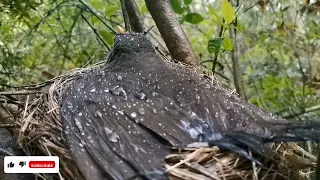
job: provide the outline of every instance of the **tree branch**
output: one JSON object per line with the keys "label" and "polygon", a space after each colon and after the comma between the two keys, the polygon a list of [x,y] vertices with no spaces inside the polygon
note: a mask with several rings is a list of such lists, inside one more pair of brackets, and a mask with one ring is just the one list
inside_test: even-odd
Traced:
{"label": "tree branch", "polygon": [[99,33],[96,28],[94,28],[86,18],[81,14],[81,16],[86,22],[97,36],[98,38],[109,51],[112,50],[110,48],[103,38]]}
{"label": "tree branch", "polygon": [[[215,53],[215,54],[212,66],[212,70],[213,76],[215,74],[215,70],[217,63],[219,52]],[[222,37],[222,35],[224,30],[224,26],[223,25],[224,21],[223,19],[222,25],[221,25],[218,37]]]}
{"label": "tree branch", "polygon": [[12,92],[0,92],[0,95],[23,95],[38,94],[45,92],[43,91],[14,91]]}
{"label": "tree branch", "polygon": [[[234,47],[232,51],[231,52],[232,65],[233,71],[232,75],[233,73],[234,84],[237,92],[241,98],[246,99],[245,91],[244,89],[242,72],[239,57],[238,50],[237,35],[237,31],[235,27],[233,32],[232,29],[229,29],[230,38],[233,39],[234,45]],[[237,17],[236,17],[233,23],[236,28],[237,26]],[[237,7],[239,4],[239,0],[237,0]]]}
{"label": "tree branch", "polygon": [[313,106],[308,108],[302,109],[303,110],[297,113],[291,114],[293,115],[284,116],[284,118],[289,119],[291,119],[298,116],[308,113],[316,111],[319,111],[320,109],[320,105],[315,105],[317,106]]}
{"label": "tree branch", "polygon": [[191,64],[198,64],[198,58],[192,48],[185,33],[182,28],[177,19],[176,15],[171,6],[171,0],[145,0],[146,5],[155,22],[160,33],[172,57],[172,58],[184,63]]}
{"label": "tree branch", "polygon": [[136,0],[124,0],[125,4],[125,8],[127,12],[127,16],[128,15],[131,28],[132,31],[134,32],[138,32],[142,33],[144,31],[144,27],[143,23],[139,10],[135,1]]}
{"label": "tree branch", "polygon": [[93,9],[85,2],[82,0],[78,0],[85,8],[86,6],[86,9],[90,11],[93,15],[99,19],[109,30],[115,34],[116,34],[116,31],[115,31],[107,24],[101,19],[99,15],[96,14],[98,13],[95,13]]}
{"label": "tree branch", "polygon": [[126,3],[125,1],[127,0],[121,0],[121,6],[123,18],[125,25],[125,30],[130,32],[131,31],[132,31],[129,18],[126,8]]}

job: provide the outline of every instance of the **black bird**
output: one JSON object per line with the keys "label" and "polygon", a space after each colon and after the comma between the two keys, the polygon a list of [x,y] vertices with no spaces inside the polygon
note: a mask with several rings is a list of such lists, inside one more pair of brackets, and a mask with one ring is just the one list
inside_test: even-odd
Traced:
{"label": "black bird", "polygon": [[203,76],[194,70],[179,64],[169,63],[161,59],[155,51],[150,41],[142,34],[116,34],[113,51],[109,55],[107,65],[102,68],[94,70],[76,80],[67,89],[62,98],[61,118],[62,118],[65,136],[70,149],[76,162],[86,179],[95,180],[107,179],[118,180],[127,179],[137,174],[146,174],[147,179],[166,177],[157,171],[162,169],[163,159],[170,151],[170,147],[184,147],[191,143],[201,141],[234,151],[254,161],[248,154],[246,150],[248,147],[258,152],[262,152],[267,142],[318,140],[320,136],[320,122],[300,123],[293,123],[266,112],[240,99],[219,86],[216,82]]}

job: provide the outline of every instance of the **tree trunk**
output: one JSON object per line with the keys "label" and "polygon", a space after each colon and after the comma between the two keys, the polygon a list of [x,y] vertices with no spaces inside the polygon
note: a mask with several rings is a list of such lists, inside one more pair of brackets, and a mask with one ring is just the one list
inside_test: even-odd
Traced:
{"label": "tree trunk", "polygon": [[142,33],[144,30],[143,22],[138,8],[136,3],[135,0],[125,0],[125,5],[131,28],[132,31],[134,32],[138,32]]}
{"label": "tree trunk", "polygon": [[198,64],[198,58],[192,48],[189,41],[178,20],[175,13],[172,8],[170,0],[145,0],[146,5],[155,22],[160,33],[172,57],[172,58],[184,63],[191,64]]}
{"label": "tree trunk", "polygon": [[239,58],[238,50],[238,46],[236,38],[236,32],[233,32],[232,29],[229,29],[230,36],[233,40],[234,44],[234,48],[231,52],[232,65],[233,73],[234,84],[237,92],[241,98],[246,99],[244,87],[243,82],[243,78],[242,73],[241,66]]}

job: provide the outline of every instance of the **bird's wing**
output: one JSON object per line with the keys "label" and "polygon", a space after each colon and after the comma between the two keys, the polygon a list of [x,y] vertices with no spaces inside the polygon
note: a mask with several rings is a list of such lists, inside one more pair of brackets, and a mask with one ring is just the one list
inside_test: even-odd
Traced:
{"label": "bird's wing", "polygon": [[[320,134],[320,121],[299,122],[291,121],[282,118],[259,108],[231,94],[216,88],[215,89],[211,88],[210,91],[215,91],[215,97],[203,99],[202,103],[210,109],[211,120],[221,123],[221,127],[228,127],[224,130],[225,134],[229,134],[232,136],[238,136],[239,140],[248,139],[244,136],[251,137],[264,143],[269,142],[281,142],[296,141],[315,140],[319,140]],[[216,114],[218,118],[214,120],[214,114]],[[203,92],[208,94],[211,92],[205,91]]]}
{"label": "bird's wing", "polygon": [[[319,140],[320,134],[320,121],[304,122],[297,122],[289,121],[265,111],[239,98],[235,95],[222,88],[215,82],[207,79],[196,73],[189,72],[180,67],[176,72],[179,72],[179,79],[184,81],[180,84],[188,84],[188,87],[176,98],[182,100],[184,104],[189,104],[188,108],[193,110],[200,118],[207,120],[213,132],[223,133],[226,136],[230,136],[252,148],[259,144],[263,145],[264,143],[271,142]],[[177,85],[174,89],[182,90]],[[180,93],[172,93],[176,95]],[[253,149],[261,149],[258,147]]]}
{"label": "bird's wing", "polygon": [[162,168],[164,158],[170,151],[170,146],[179,146],[194,142],[190,135],[199,133],[196,127],[187,131],[181,130],[185,127],[188,128],[189,124],[183,124],[183,117],[186,123],[191,122],[188,113],[184,111],[177,106],[169,99],[151,92],[145,95],[131,94],[120,87],[106,84],[102,84],[98,82],[101,77],[92,77],[82,79],[76,82],[74,86],[66,91],[63,101],[61,113],[66,138],[73,156],[79,167],[87,179],[96,180],[105,179],[125,179],[138,173],[142,173]]}

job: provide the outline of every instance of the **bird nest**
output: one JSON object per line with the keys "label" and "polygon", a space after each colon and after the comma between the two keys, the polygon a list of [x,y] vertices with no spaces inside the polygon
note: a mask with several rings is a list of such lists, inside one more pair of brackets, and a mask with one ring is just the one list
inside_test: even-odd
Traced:
{"label": "bird nest", "polygon": [[[186,148],[172,149],[172,153],[165,157],[163,166],[169,174],[172,179],[217,180],[246,179],[308,179],[308,174],[315,165],[316,159],[314,156],[305,151],[296,144],[292,143],[285,143],[287,144],[270,145],[272,151],[268,152],[262,161],[264,167],[257,166],[253,163],[233,153],[222,150],[217,147],[206,148],[202,147],[196,148]],[[83,176],[75,164],[67,145],[62,135],[62,124],[59,113],[60,113],[61,96],[70,83],[87,72],[101,67],[98,63],[94,67],[77,69],[55,78],[45,84],[46,90],[38,93],[31,99],[32,94],[26,98],[25,107],[17,119],[16,124],[18,136],[18,144],[27,155],[39,155],[58,156],[60,159],[60,173],[55,176],[51,174],[38,174],[45,179],[71,179],[82,180]],[[253,155],[258,158],[260,155]]]}

